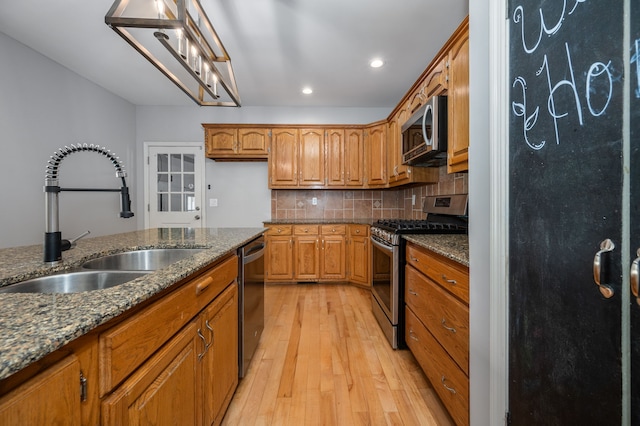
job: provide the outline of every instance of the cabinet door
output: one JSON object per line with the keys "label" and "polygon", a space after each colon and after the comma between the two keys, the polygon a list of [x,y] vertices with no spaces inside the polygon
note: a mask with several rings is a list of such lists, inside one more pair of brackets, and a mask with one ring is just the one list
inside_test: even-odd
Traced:
{"label": "cabinet door", "polygon": [[297,182],[298,135],[298,129],[274,129],[272,133],[270,159],[270,167],[269,171],[270,177],[270,187],[288,187],[297,186]]}
{"label": "cabinet door", "polygon": [[330,129],[326,131],[326,146],[327,184],[329,187],[334,186],[345,186],[345,133],[344,129]]}
{"label": "cabinet door", "polygon": [[300,129],[300,136],[299,159],[299,177],[298,182],[300,186],[323,186],[325,182],[324,164],[325,156],[324,131],[321,129]]}
{"label": "cabinet door", "polygon": [[469,44],[468,31],[465,31],[463,36],[455,42],[449,54],[449,62],[450,66],[449,73],[448,110],[448,166],[447,171],[450,173],[468,170],[469,122]]}
{"label": "cabinet door", "polygon": [[345,137],[345,165],[346,177],[345,182],[347,186],[357,186],[362,187],[364,183],[364,177],[365,173],[364,168],[364,140],[363,131],[360,129],[347,129]]}
{"label": "cabinet door", "polygon": [[395,118],[389,123],[388,132],[387,154],[388,156],[388,168],[389,182],[402,182],[408,178],[408,166],[402,164],[402,139],[397,118]]}
{"label": "cabinet door", "polygon": [[386,182],[386,124],[379,125],[369,128],[367,136],[368,166],[368,186],[384,186]]}
{"label": "cabinet door", "polygon": [[434,66],[432,70],[428,75],[426,79],[426,84],[425,91],[428,97],[437,96],[443,94],[448,88],[449,77],[448,73],[449,63],[449,57],[445,54]]}
{"label": "cabinet door", "polygon": [[0,425],[43,425],[48,424],[81,425],[80,372],[80,364],[75,355],[70,355],[32,379],[28,381],[0,399]]}
{"label": "cabinet door", "polygon": [[240,128],[238,131],[238,136],[237,153],[242,156],[249,156],[253,158],[258,158],[262,157],[267,158],[268,151],[270,130],[265,128]]}
{"label": "cabinet door", "polygon": [[293,279],[294,268],[293,267],[293,236],[266,236],[266,256],[265,260],[266,276],[267,281],[289,281]]}
{"label": "cabinet door", "polygon": [[349,281],[370,286],[370,242],[368,237],[352,236],[349,245]]}
{"label": "cabinet door", "polygon": [[235,128],[208,128],[206,131],[207,136],[206,141],[206,155],[210,157],[218,155],[231,155],[236,152],[237,140],[237,132]]}
{"label": "cabinet door", "polygon": [[295,237],[294,245],[295,275],[295,279],[300,280],[317,280],[319,272],[318,258],[319,242],[318,235],[310,235],[306,236],[299,236]]}
{"label": "cabinet door", "polygon": [[233,283],[207,307],[201,316],[200,325],[201,334],[205,336],[208,348],[201,361],[202,371],[202,395],[204,418],[204,425],[220,424],[229,403],[238,383],[238,293],[237,284]]}
{"label": "cabinet door", "polygon": [[322,237],[320,253],[320,279],[346,280],[346,257],[347,257],[345,235],[323,235]]}
{"label": "cabinet door", "polygon": [[142,366],[111,395],[102,402],[102,425],[124,426],[129,425],[172,425],[183,424],[196,425],[201,423],[201,399],[198,389],[200,385],[198,371],[198,354],[202,352],[202,344],[196,333],[197,327],[195,322],[191,322]]}

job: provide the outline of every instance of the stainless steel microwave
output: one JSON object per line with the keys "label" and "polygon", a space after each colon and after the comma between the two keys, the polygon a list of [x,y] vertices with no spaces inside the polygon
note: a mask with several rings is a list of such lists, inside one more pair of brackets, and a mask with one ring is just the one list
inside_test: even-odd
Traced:
{"label": "stainless steel microwave", "polygon": [[426,167],[438,167],[446,164],[447,160],[447,96],[434,96],[418,109],[401,128],[402,134],[402,144],[403,164]]}

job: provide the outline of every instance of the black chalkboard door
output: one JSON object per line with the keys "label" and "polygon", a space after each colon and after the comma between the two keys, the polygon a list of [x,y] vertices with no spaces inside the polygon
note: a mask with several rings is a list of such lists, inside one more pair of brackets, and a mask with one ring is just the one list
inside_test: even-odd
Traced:
{"label": "black chalkboard door", "polygon": [[[631,244],[640,247],[638,204],[640,200],[638,161],[638,101],[635,93],[638,74],[625,74],[625,66],[636,65],[631,46],[625,44],[625,29],[638,23],[625,14],[624,1],[596,0],[509,0],[510,37],[509,228],[509,411],[513,425],[597,425],[640,424],[640,387],[636,386],[640,368],[638,337],[640,333],[640,308],[629,295],[629,276]],[[625,131],[626,116],[636,121]],[[600,253],[597,269],[593,259]]]}

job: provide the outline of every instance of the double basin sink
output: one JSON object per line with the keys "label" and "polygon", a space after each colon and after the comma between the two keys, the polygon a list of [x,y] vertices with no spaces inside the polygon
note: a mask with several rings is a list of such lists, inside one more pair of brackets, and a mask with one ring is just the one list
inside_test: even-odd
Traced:
{"label": "double basin sink", "polygon": [[98,258],[85,262],[78,271],[50,275],[28,280],[0,288],[0,293],[73,293],[103,289],[116,286],[135,279],[153,271],[163,268],[197,253],[203,250],[202,248],[163,248],[123,252]]}

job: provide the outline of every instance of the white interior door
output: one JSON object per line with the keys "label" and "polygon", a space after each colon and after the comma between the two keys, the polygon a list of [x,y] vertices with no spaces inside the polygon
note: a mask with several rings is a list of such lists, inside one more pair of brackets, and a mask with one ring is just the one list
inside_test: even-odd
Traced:
{"label": "white interior door", "polygon": [[145,218],[145,227],[150,228],[184,228],[203,227],[206,222],[204,215],[203,203],[204,197],[204,152],[202,144],[171,144],[147,143],[145,147],[147,160],[146,187],[145,199],[147,206],[147,214]]}

